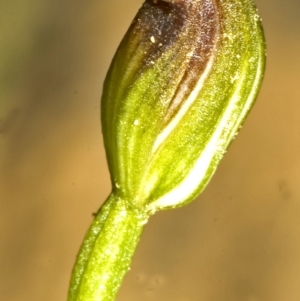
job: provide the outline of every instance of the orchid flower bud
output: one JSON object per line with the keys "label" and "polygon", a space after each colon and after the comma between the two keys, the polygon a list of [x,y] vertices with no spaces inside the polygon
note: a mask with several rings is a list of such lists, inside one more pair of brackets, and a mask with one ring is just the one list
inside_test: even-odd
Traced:
{"label": "orchid flower bud", "polygon": [[68,301],[113,301],[124,276],[129,268],[132,256],[148,217],[158,210],[181,206],[192,200],[204,189],[229,145],[241,126],[256,97],[262,80],[265,63],[265,44],[259,16],[252,0],[146,0],[135,18],[116,52],[105,81],[102,99],[102,128],[112,182],[113,191],[98,212],[84,240],[72,273]]}
{"label": "orchid flower bud", "polygon": [[237,133],[255,100],[262,80],[265,64],[265,44],[259,16],[252,0],[146,0],[136,16],[121,43],[114,57],[104,84],[102,100],[102,128],[114,193],[127,201],[135,208],[145,208],[150,214],[160,209],[179,207],[194,199],[204,188],[209,181],[230,143]]}

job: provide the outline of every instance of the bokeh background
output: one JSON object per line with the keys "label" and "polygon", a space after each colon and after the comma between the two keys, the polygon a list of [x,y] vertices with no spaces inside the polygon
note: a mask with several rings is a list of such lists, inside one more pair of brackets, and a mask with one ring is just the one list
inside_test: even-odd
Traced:
{"label": "bokeh background", "polygon": [[[110,184],[102,140],[99,116],[99,103],[103,80],[111,59],[118,44],[143,0],[102,0],[98,1],[60,0],[0,0],[0,11],[0,301],[65,301],[70,274],[78,248],[95,212],[109,194]],[[298,301],[300,297],[300,102],[300,4],[299,0],[256,0],[263,20],[268,47],[268,60],[266,77],[257,102],[238,137],[233,143],[210,184],[202,195],[190,205],[177,210],[161,212],[151,218],[146,227],[132,265],[118,296],[117,301],[171,300],[176,301]]]}

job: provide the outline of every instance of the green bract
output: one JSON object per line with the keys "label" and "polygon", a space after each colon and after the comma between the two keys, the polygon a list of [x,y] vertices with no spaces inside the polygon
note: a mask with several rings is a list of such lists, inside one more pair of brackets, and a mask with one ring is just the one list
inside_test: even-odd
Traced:
{"label": "green bract", "polygon": [[112,193],[97,214],[86,236],[76,261],[72,276],[68,301],[113,301],[122,280],[130,265],[131,259],[143,228],[150,215],[158,210],[181,206],[194,199],[205,187],[254,102],[262,80],[265,64],[265,44],[259,16],[252,0],[146,0],[131,25],[116,53],[105,81],[102,99],[102,126],[105,145],[112,182]]}
{"label": "green bract", "polygon": [[181,206],[194,198],[201,192],[211,177],[230,142],[236,134],[256,97],[263,75],[265,59],[265,45],[259,17],[252,0],[190,0],[158,1],[147,0],[136,16],[116,53],[105,81],[102,102],[102,116],[103,134],[114,191],[133,205],[140,208],[146,207],[149,212],[154,212],[159,209]]}

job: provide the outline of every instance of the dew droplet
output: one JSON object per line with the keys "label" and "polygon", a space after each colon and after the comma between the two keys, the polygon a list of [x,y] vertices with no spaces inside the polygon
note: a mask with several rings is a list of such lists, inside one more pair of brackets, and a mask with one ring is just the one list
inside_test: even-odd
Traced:
{"label": "dew droplet", "polygon": [[235,75],[231,77],[231,83],[233,83],[239,79],[239,75],[237,72]]}
{"label": "dew droplet", "polygon": [[258,14],[255,14],[253,18],[254,18],[254,21],[256,21],[260,20],[260,18]]}

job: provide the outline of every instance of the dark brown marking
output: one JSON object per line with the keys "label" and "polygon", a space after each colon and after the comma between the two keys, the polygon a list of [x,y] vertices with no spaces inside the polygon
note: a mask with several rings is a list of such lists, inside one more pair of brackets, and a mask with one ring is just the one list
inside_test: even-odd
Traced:
{"label": "dark brown marking", "polygon": [[[169,107],[163,122],[163,129],[176,114],[194,88],[206,67],[217,43],[220,30],[218,6],[216,0],[146,0],[133,21],[129,32],[131,41],[135,40],[136,49],[142,50],[145,54],[145,61],[139,72],[143,72],[146,68],[151,68],[157,59],[166,51],[174,49],[174,56],[171,56],[166,64],[166,71],[169,65],[175,64],[180,68],[185,68],[184,73],[182,77],[175,93],[168,103]],[[183,55],[177,55],[179,51]],[[180,100],[178,101],[178,95],[180,95]]]}

